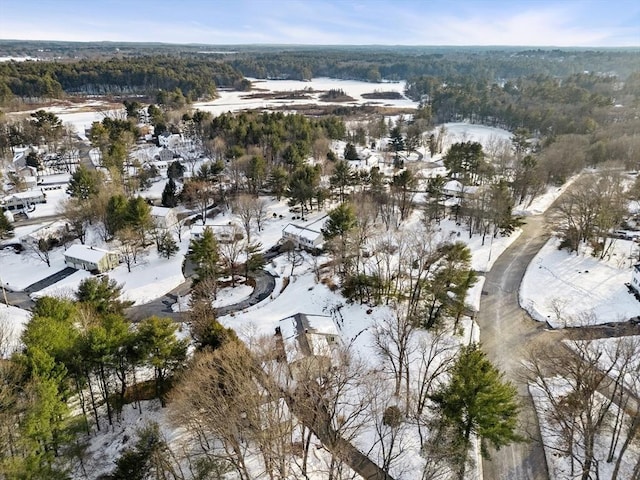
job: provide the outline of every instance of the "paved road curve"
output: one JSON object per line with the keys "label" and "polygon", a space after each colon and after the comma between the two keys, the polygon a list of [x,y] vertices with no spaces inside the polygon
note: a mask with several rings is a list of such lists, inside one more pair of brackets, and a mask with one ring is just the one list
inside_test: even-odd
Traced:
{"label": "paved road curve", "polygon": [[[176,301],[178,296],[183,296],[191,292],[191,280],[188,279],[175,289],[161,297],[149,303],[132,307],[127,310],[127,317],[132,321],[136,322],[153,315],[172,318],[176,321],[183,321],[187,320],[187,315],[183,312],[173,312],[171,307]],[[270,296],[275,287],[275,278],[268,272],[262,270],[252,274],[252,278],[256,281],[256,285],[249,297],[237,303],[216,309],[216,315],[220,317],[230,313],[243,310],[260,302]]]}
{"label": "paved road curve", "polygon": [[518,300],[518,290],[527,267],[530,262],[549,237],[544,228],[544,216],[529,217],[521,235],[498,259],[486,277],[479,313],[477,319],[480,327],[482,348],[493,363],[504,372],[506,377],[516,385],[521,396],[523,407],[521,417],[521,434],[531,441],[512,445],[491,452],[492,459],[483,463],[484,480],[548,480],[548,473],[533,404],[525,383],[520,374],[521,363],[531,345],[535,342],[557,342],[560,337],[558,333],[545,331],[545,324],[532,320],[526,312],[520,308]]}

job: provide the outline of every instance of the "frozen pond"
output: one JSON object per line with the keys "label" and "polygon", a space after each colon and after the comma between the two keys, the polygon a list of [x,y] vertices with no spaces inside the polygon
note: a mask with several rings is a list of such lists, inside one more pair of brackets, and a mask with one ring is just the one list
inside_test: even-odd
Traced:
{"label": "frozen pond", "polygon": [[[400,108],[416,108],[418,103],[404,97],[405,81],[380,83],[373,83],[351,80],[344,80],[320,77],[309,81],[283,80],[268,80],[250,79],[253,83],[254,90],[250,92],[226,91],[219,92],[220,98],[210,102],[196,103],[194,107],[217,115],[225,112],[252,109],[262,109],[286,106],[315,104],[322,105],[332,104],[349,105],[368,105],[386,106]],[[290,99],[255,98],[255,94],[261,93],[266,94],[279,92],[286,93],[296,92],[303,90],[309,90],[308,98]],[[342,90],[354,101],[340,102],[323,101],[319,99],[322,93],[333,89]],[[402,99],[393,100],[363,98],[363,94],[377,92],[396,92],[402,95]]]}
{"label": "frozen pond", "polygon": [[[416,108],[419,104],[404,97],[405,81],[395,82],[374,83],[352,80],[344,80],[320,77],[309,81],[248,79],[253,82],[254,89],[249,92],[227,91],[223,90],[219,91],[220,97],[212,101],[194,103],[192,107],[218,115],[227,112],[233,112],[254,109],[266,109],[314,104],[321,105],[343,105],[347,106],[370,105],[400,108]],[[124,115],[124,109],[114,109],[114,105],[95,100],[76,105],[48,107],[44,109],[58,115],[65,124],[69,124],[83,137],[85,129],[89,128],[94,121],[100,121],[107,115]],[[332,89],[342,91],[354,100],[341,102],[319,100],[322,94]],[[267,96],[278,93],[285,94],[308,89],[305,98],[288,99],[266,98],[257,98],[257,96]],[[403,96],[398,99],[377,99],[365,98],[362,94],[370,94],[375,92],[395,92]],[[14,115],[27,115],[34,111],[20,112]]]}
{"label": "frozen pond", "polygon": [[[419,104],[404,97],[405,81],[395,82],[373,83],[351,80],[344,80],[319,77],[311,81],[250,79],[253,83],[254,90],[249,92],[227,91],[219,91],[220,97],[212,101],[194,103],[193,108],[210,112],[216,115],[227,112],[233,112],[254,109],[264,109],[298,105],[316,104],[321,105],[371,105],[401,108],[416,108]],[[124,115],[124,109],[113,109],[114,105],[93,100],[82,104],[67,106],[55,106],[44,109],[57,114],[63,122],[72,126],[83,137],[85,129],[89,128],[94,121],[100,121],[107,115]],[[288,93],[309,89],[308,98],[289,99],[255,98],[256,95],[267,95],[277,93]],[[321,101],[320,96],[331,89],[344,91],[353,101],[341,102]],[[402,95],[402,99],[367,99],[361,95],[376,92],[396,92]],[[32,112],[19,112],[24,115]]]}

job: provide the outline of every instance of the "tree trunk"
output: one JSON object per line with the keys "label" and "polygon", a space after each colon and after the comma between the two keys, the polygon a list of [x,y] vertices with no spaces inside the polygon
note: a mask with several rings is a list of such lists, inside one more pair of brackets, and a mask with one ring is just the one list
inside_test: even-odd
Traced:
{"label": "tree trunk", "polygon": [[112,411],[110,403],[109,390],[109,386],[106,377],[104,367],[104,363],[100,363],[100,380],[102,384],[107,411],[108,421],[109,425],[112,425]]}

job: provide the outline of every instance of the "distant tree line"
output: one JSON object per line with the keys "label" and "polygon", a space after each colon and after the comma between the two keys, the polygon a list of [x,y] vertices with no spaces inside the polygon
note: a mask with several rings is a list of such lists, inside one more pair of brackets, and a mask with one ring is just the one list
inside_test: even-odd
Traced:
{"label": "distant tree line", "polygon": [[629,50],[607,51],[518,50],[508,49],[497,49],[493,51],[481,51],[469,49],[443,49],[437,52],[427,48],[399,49],[384,48],[372,49],[351,47],[333,48],[306,48],[298,50],[261,52],[243,52],[226,56],[232,66],[248,77],[265,78],[284,78],[304,80],[322,76],[377,82],[384,80],[400,80],[425,75],[446,79],[459,75],[482,80],[514,79],[535,72],[545,75],[563,77],[583,71],[614,72],[623,79],[632,72],[640,70],[637,52]]}
{"label": "distant tree line", "polygon": [[178,88],[188,99],[209,98],[215,97],[218,86],[231,87],[242,82],[243,76],[228,63],[198,59],[187,59],[165,56],[144,56],[128,58],[114,58],[107,60],[88,60],[57,62],[0,62],[0,102],[5,102],[14,97],[26,99],[49,98],[59,98],[67,94],[132,94],[155,95],[160,91],[173,91]]}
{"label": "distant tree line", "polygon": [[523,76],[514,80],[500,83],[461,75],[443,82],[442,78],[430,76],[413,77],[407,82],[406,93],[412,99],[429,103],[437,122],[442,122],[469,119],[478,123],[500,125],[512,131],[523,128],[546,135],[593,132],[600,120],[599,115],[603,109],[612,105],[615,98],[624,93],[619,90],[619,79],[615,76],[590,73],[580,73],[561,78],[539,74]]}

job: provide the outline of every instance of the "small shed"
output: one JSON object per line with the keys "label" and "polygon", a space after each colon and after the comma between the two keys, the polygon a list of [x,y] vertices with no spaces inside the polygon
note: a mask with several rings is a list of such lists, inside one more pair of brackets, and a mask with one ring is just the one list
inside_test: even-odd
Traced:
{"label": "small shed", "polygon": [[119,265],[119,256],[117,252],[110,251],[94,247],[83,245],[73,245],[66,250],[64,254],[65,260],[65,264],[69,267],[77,269],[100,273],[111,270]]}
{"label": "small shed", "polygon": [[310,228],[290,223],[285,226],[282,232],[282,240],[292,240],[297,247],[309,249],[317,249],[321,248],[324,238],[321,232]]}

